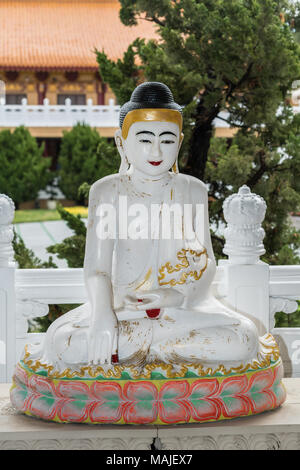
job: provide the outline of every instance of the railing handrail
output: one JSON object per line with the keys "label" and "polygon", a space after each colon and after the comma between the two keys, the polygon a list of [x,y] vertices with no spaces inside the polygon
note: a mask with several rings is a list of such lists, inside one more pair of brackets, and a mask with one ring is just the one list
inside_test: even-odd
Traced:
{"label": "railing handrail", "polygon": [[[70,303],[69,297],[72,288],[76,288],[76,292],[72,293],[76,301],[82,298],[86,299],[86,295],[81,292],[85,290],[83,268],[49,268],[47,269],[16,269],[16,288],[22,298],[32,298],[45,301],[50,304],[53,303]],[[279,266],[270,266],[270,296],[283,296],[287,298],[292,298],[300,296],[300,265],[283,265]],[[224,281],[222,277],[223,267],[218,265],[216,275],[212,286],[216,288]],[[66,295],[62,296],[63,291]]]}
{"label": "railing handrail", "polygon": [[25,97],[20,105],[8,105],[0,102],[0,127],[15,127],[21,125],[36,127],[72,127],[78,122],[84,122],[94,127],[117,127],[118,125],[120,106],[115,104],[114,100],[110,99],[108,105],[94,105],[91,99],[87,99],[87,104],[83,105],[72,105],[70,99],[65,99],[65,104],[59,105],[49,104],[49,99],[44,99],[43,104],[36,105],[28,104]]}
{"label": "railing handrail", "polygon": [[[43,104],[33,105],[27,103],[27,98],[22,98],[22,104],[6,104],[0,101],[0,127],[15,127],[21,125],[36,127],[73,127],[78,121],[87,123],[94,127],[118,127],[120,106],[115,104],[114,99],[110,99],[108,105],[94,105],[92,99],[88,99],[86,105],[73,105],[68,97],[65,101],[65,104],[49,104],[49,99],[45,98]],[[222,110],[213,121],[214,126],[218,128],[230,128],[231,126],[227,120],[229,115],[226,110]],[[300,106],[293,106],[294,113],[300,112]]]}

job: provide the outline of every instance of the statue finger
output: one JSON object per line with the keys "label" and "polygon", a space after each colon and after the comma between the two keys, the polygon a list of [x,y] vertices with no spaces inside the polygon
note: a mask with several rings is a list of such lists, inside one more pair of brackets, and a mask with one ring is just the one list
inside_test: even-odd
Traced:
{"label": "statue finger", "polygon": [[137,310],[146,310],[154,308],[159,308],[160,304],[160,303],[156,298],[155,300],[143,303],[140,304],[137,308]]}
{"label": "statue finger", "polygon": [[126,294],[125,299],[129,305],[136,305],[138,302],[138,297],[135,297],[131,295],[127,295]]}
{"label": "statue finger", "polygon": [[95,339],[94,350],[94,364],[99,365],[97,364],[101,363],[101,348],[102,338],[100,337]]}
{"label": "statue finger", "polygon": [[[111,358],[108,359],[108,349],[110,341],[110,340],[107,334],[104,334],[102,337],[100,347],[100,363],[103,364],[109,360],[109,363]],[[111,352],[110,355],[111,357]]]}
{"label": "statue finger", "polygon": [[153,292],[146,292],[148,293],[143,293],[141,297],[143,299],[148,299],[153,300],[161,298],[159,297],[161,296],[157,293]]}
{"label": "statue finger", "polygon": [[112,355],[117,355],[118,353],[118,334],[114,334],[113,341],[112,351]]}
{"label": "statue finger", "polygon": [[88,360],[89,364],[93,364],[94,363],[95,353],[95,341],[93,337],[91,337],[89,338],[88,347]]}

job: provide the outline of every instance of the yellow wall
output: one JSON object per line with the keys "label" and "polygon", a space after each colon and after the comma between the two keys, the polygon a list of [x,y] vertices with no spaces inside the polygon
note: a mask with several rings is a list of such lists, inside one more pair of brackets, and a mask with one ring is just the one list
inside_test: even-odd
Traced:
{"label": "yellow wall", "polygon": [[[46,96],[52,105],[57,104],[57,94],[65,94],[69,93],[76,94],[85,94],[87,99],[91,98],[94,104],[97,104],[96,81],[95,72],[80,72],[76,82],[70,82],[66,80],[63,71],[54,71],[49,73],[49,76],[45,82],[47,86]],[[34,105],[38,104],[38,100],[37,85],[38,81],[34,71],[20,71],[17,80],[13,82],[8,81],[5,76],[5,72],[0,71],[0,79],[5,82],[7,93],[12,93],[27,94],[28,104]],[[108,99],[114,95],[109,91],[104,101],[108,103]],[[101,84],[99,84],[100,89],[101,91]],[[43,86],[42,82],[39,86]]]}
{"label": "yellow wall", "polygon": [[[57,104],[57,94],[85,94],[87,99],[92,98],[93,104],[97,104],[96,82],[97,83],[95,72],[80,72],[76,82],[67,81],[63,71],[49,72],[49,76],[45,82],[47,86],[46,96],[49,100],[50,104],[54,105]],[[33,105],[38,105],[38,100],[37,86],[38,82],[34,71],[20,71],[16,82],[10,82],[6,79],[4,71],[0,71],[0,80],[4,81],[6,85],[6,93],[18,93],[27,95],[28,104]],[[29,128],[32,135],[36,137],[61,137],[63,130],[68,130],[68,128],[51,128],[47,127],[43,128]],[[216,131],[216,137],[232,137],[236,131],[229,128],[218,128]],[[99,133],[103,136],[108,137],[113,137],[115,130],[114,128],[98,128]],[[108,105],[109,99],[114,98],[116,103],[115,96],[109,86],[106,86],[106,90],[103,104]],[[100,91],[101,89],[101,83],[98,82]]]}

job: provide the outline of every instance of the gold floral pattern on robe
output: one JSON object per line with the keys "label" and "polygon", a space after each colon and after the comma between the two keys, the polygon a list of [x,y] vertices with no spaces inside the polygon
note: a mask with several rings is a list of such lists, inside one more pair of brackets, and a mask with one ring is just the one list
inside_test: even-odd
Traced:
{"label": "gold floral pattern on robe", "polygon": [[202,251],[197,251],[190,249],[184,249],[177,252],[177,259],[180,261],[174,266],[169,262],[166,263],[159,268],[158,282],[160,286],[167,285],[173,286],[183,284],[190,278],[193,280],[199,280],[207,267],[208,261],[208,256],[205,247]]}

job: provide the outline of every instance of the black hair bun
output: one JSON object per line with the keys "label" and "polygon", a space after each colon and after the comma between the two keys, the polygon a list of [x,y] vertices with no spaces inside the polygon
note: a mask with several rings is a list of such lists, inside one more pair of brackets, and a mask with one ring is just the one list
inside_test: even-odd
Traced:
{"label": "black hair bun", "polygon": [[172,109],[178,111],[182,114],[182,109],[174,100],[172,93],[168,87],[164,84],[159,82],[145,82],[140,85],[136,87],[131,96],[130,101],[126,103],[121,107],[120,111],[119,124],[121,129],[126,115],[131,111],[136,109],[155,108]]}

